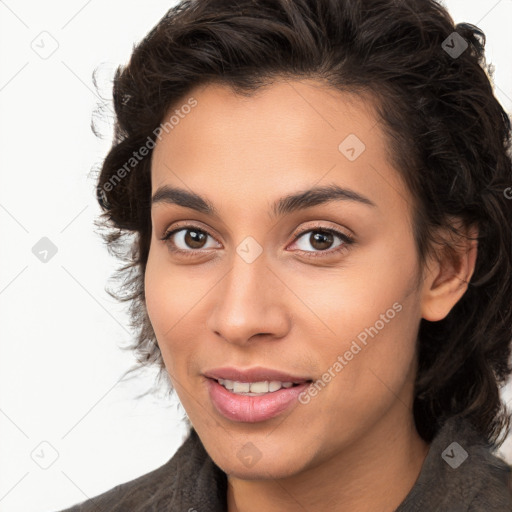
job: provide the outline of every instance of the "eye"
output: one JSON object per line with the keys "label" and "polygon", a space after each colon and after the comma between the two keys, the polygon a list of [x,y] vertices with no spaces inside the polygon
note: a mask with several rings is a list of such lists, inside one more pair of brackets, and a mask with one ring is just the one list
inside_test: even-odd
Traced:
{"label": "eye", "polygon": [[[337,253],[348,250],[348,246],[355,241],[350,235],[341,232],[332,228],[326,228],[320,226],[300,232],[295,237],[294,243],[298,248],[298,252],[302,253],[307,257],[315,257],[330,256]],[[204,230],[192,225],[185,225],[169,231],[165,233],[161,240],[167,244],[169,250],[174,253],[186,256],[192,256],[200,254],[202,250],[212,249],[221,247],[209,233]]]}
{"label": "eye", "polygon": [[170,250],[179,253],[190,253],[202,249],[209,249],[217,247],[216,242],[212,245],[208,246],[208,238],[213,239],[207,232],[194,226],[184,226],[165,233],[165,235],[160,239],[166,242]]}
{"label": "eye", "polygon": [[331,228],[319,227],[298,233],[295,243],[301,252],[305,253],[309,257],[316,257],[321,256],[325,253],[331,255],[348,249],[348,246],[355,241],[351,236]]}

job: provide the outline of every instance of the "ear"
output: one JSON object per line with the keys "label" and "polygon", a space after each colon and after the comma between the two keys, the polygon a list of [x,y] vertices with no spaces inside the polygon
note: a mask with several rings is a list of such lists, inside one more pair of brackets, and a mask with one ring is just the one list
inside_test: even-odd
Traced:
{"label": "ear", "polygon": [[[478,230],[476,226],[464,227],[461,222],[455,224],[461,236],[456,236],[445,227],[442,237],[445,242],[438,251],[434,251],[427,261],[423,283],[423,288],[421,309],[423,318],[430,321],[439,321],[446,317],[453,307],[465,293],[474,270],[477,256],[477,244]],[[449,245],[447,239],[452,240]]]}

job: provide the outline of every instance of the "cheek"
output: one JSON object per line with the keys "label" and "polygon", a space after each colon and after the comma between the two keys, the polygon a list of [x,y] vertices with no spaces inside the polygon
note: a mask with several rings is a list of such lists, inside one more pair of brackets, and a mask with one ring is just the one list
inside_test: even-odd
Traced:
{"label": "cheek", "polygon": [[195,287],[184,277],[184,273],[179,269],[172,269],[166,257],[166,251],[150,248],[145,275],[145,295],[147,311],[157,337],[165,338],[175,330],[175,325],[186,313],[197,294],[193,291]]}
{"label": "cheek", "polygon": [[151,322],[157,338],[159,333],[163,327],[163,320],[165,317],[165,312],[168,308],[167,299],[165,291],[167,288],[167,281],[161,270],[161,264],[155,256],[153,249],[150,249],[144,277],[144,284],[146,308]]}
{"label": "cheek", "polygon": [[[176,334],[179,329],[179,319],[185,315],[184,301],[184,289],[179,281],[179,273],[170,273],[162,257],[150,249],[144,278],[146,309],[160,348],[164,362],[171,373],[171,362],[176,359],[175,349],[180,345],[173,346],[172,340],[178,339]],[[169,357],[173,351],[173,358]]]}
{"label": "cheek", "polygon": [[367,334],[368,343],[374,347],[369,353],[370,362],[376,370],[382,371],[383,375],[393,379],[408,371],[415,353],[415,341],[420,319],[420,290],[416,288],[417,266],[415,249],[412,243],[406,243],[396,240],[394,244],[383,247],[379,257],[368,268],[368,279],[371,286],[366,291],[370,316],[365,316],[363,328],[363,337]]}
{"label": "cheek", "polygon": [[211,279],[199,272],[187,273],[184,267],[174,267],[170,264],[165,250],[161,251],[150,249],[144,280],[145,286],[145,296],[147,312],[159,345],[165,365],[172,377],[177,377],[188,368],[186,361],[198,351],[201,339],[200,326],[206,325],[205,311],[203,306],[207,292],[213,285]]}
{"label": "cheek", "polygon": [[320,287],[308,287],[311,308],[330,330],[324,330],[326,339],[315,347],[315,352],[321,360],[322,371],[336,374],[335,385],[330,388],[336,395],[335,402],[341,395],[348,399],[361,398],[360,405],[362,409],[369,405],[367,397],[371,396],[370,400],[374,405],[392,395],[389,389],[398,390],[402,387],[414,362],[416,347],[415,341],[420,319],[420,292],[415,285],[418,270],[414,245],[408,239],[377,243],[369,250],[362,251],[341,270],[333,271],[331,278],[326,281],[329,285]]}
{"label": "cheek", "polygon": [[[415,317],[420,315],[416,310],[419,291],[415,285],[418,270],[414,242],[407,237],[399,237],[391,233],[360,248],[341,262],[339,268],[326,269],[290,273],[285,277],[293,290],[301,291],[300,295],[310,312],[303,317],[309,319],[309,327],[304,322],[304,329],[310,328],[314,325],[321,330],[326,339],[339,340],[344,343],[355,338],[361,333],[364,339],[365,329],[370,329],[377,323],[378,332],[408,330],[417,323]],[[338,343],[329,343],[332,347]]]}

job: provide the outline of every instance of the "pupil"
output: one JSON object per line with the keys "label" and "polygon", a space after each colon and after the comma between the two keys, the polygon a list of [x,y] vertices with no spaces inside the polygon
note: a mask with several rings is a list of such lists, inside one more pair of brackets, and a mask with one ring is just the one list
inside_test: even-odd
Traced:
{"label": "pupil", "polygon": [[204,245],[204,241],[206,237],[205,233],[195,230],[188,230],[185,236],[185,241],[188,246],[192,248],[200,248]]}
{"label": "pupil", "polygon": [[330,233],[322,232],[317,232],[312,234],[310,238],[310,242],[312,246],[319,250],[327,249],[332,243],[333,235]]}

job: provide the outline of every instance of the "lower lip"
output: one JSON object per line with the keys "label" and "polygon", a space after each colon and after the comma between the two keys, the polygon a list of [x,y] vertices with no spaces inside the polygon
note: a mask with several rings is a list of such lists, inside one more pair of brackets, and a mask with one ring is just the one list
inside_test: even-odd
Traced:
{"label": "lower lip", "polygon": [[285,388],[259,396],[255,396],[239,395],[232,393],[226,389],[215,380],[208,378],[208,389],[210,397],[215,407],[220,414],[233,421],[253,423],[267,420],[276,416],[288,408],[292,404],[298,400],[298,396],[310,385],[309,381],[290,388]]}

